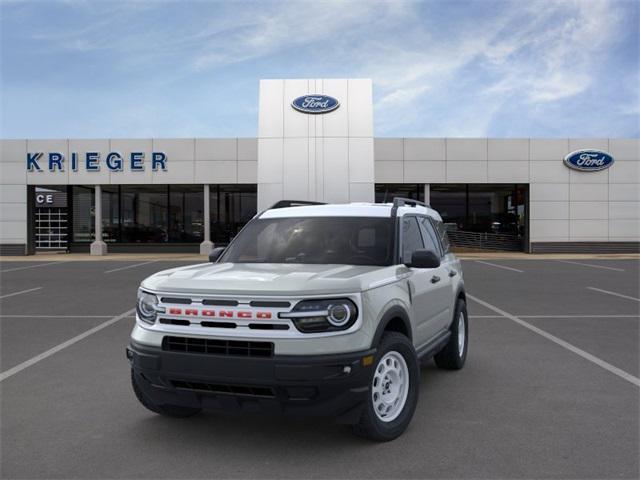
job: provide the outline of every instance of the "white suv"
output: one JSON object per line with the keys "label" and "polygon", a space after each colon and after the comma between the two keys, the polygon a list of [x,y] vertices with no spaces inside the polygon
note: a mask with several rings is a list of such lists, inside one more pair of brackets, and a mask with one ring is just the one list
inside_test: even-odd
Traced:
{"label": "white suv", "polygon": [[450,251],[440,214],[420,202],[396,198],[392,204],[360,204],[330,205],[283,201],[253,218],[227,247],[213,249],[208,263],[158,272],[142,281],[138,294],[136,322],[127,351],[134,391],[143,405],[158,414],[187,417],[204,408],[274,413],[330,416],[354,426],[355,433],[383,442],[399,436],[409,425],[419,397],[420,359],[434,357],[439,368],[462,369],[467,355],[468,321],[461,264]]}

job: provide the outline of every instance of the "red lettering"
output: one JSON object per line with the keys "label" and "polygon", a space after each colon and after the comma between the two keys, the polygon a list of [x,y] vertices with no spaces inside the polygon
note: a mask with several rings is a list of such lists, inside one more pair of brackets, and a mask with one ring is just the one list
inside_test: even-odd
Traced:
{"label": "red lettering", "polygon": [[215,315],[215,311],[213,310],[202,310],[201,315],[205,317],[214,317]]}
{"label": "red lettering", "polygon": [[259,319],[271,319],[271,313],[269,312],[257,312],[256,318]]}
{"label": "red lettering", "polygon": [[185,315],[192,315],[196,316],[198,315],[198,311],[195,309],[185,309]]}
{"label": "red lettering", "polygon": [[182,313],[182,309],[173,307],[169,308],[169,314],[175,315],[179,315]]}
{"label": "red lettering", "polygon": [[237,312],[237,317],[240,318],[249,319],[247,318],[252,318],[252,312],[247,312],[239,311],[241,312]]}
{"label": "red lettering", "polygon": [[219,310],[219,315],[222,319],[222,317],[232,318],[233,316],[233,311],[227,311],[221,310],[220,312]]}

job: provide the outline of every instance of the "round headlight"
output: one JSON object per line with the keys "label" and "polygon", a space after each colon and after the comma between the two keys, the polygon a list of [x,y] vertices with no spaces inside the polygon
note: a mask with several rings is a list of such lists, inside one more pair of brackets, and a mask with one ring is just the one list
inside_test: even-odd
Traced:
{"label": "round headlight", "polygon": [[137,311],[139,318],[147,323],[154,323],[156,319],[156,315],[158,310],[158,300],[156,296],[152,294],[139,290],[138,293],[137,307]]}
{"label": "round headlight", "polygon": [[327,318],[329,322],[332,325],[336,327],[340,327],[346,324],[350,320],[351,316],[351,312],[349,306],[346,304],[335,304],[333,305],[329,305],[328,310],[328,314]]}

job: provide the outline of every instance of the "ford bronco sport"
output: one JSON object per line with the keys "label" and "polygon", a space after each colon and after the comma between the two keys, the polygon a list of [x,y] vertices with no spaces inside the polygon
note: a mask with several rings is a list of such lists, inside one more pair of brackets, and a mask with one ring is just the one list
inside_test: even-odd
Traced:
{"label": "ford bronco sport", "polygon": [[440,214],[420,202],[396,198],[392,204],[318,204],[284,201],[255,216],[226,248],[213,249],[208,263],[162,271],[144,279],[138,291],[136,322],[126,354],[130,361],[133,391],[147,409],[162,415],[185,417],[199,413],[202,408],[336,417],[342,423],[352,424],[356,433],[380,442],[396,438],[407,428],[418,402],[421,359],[434,357],[438,368],[462,369],[467,355],[468,323],[461,264],[451,252]]}

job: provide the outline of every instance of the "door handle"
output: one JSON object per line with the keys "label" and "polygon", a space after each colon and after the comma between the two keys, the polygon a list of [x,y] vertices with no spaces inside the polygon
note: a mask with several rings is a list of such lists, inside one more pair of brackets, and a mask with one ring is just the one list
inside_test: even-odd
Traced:
{"label": "door handle", "polygon": [[453,277],[457,275],[457,271],[453,270],[452,270],[448,272],[449,277]]}
{"label": "door handle", "polygon": [[440,281],[441,280],[439,276],[435,275],[431,278],[430,282],[434,284]]}

